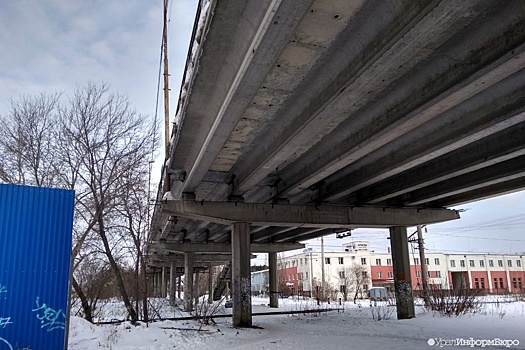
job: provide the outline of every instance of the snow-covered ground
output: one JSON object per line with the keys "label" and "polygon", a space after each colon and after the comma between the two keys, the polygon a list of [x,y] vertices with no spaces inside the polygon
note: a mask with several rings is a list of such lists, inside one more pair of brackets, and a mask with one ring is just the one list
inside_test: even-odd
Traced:
{"label": "snow-covered ground", "polygon": [[[120,325],[93,325],[78,317],[71,317],[68,349],[86,350],[99,349],[193,349],[351,349],[428,349],[452,346],[451,341],[461,338],[474,342],[475,347],[481,347],[482,341],[496,339],[511,340],[510,347],[486,345],[486,349],[506,348],[525,349],[525,302],[497,302],[503,298],[491,298],[479,313],[455,317],[444,317],[426,311],[417,305],[417,317],[409,320],[397,320],[394,307],[383,305],[371,308],[366,300],[357,303],[347,302],[343,310],[309,314],[253,316],[254,328],[246,329],[232,328],[231,318],[217,318],[214,326],[201,326],[197,321],[162,321],[134,326],[125,323]],[[278,311],[315,309],[315,302],[306,300],[281,299]],[[155,304],[162,318],[186,316],[183,312],[168,307],[164,301],[156,300]],[[253,312],[277,311],[267,306],[268,298],[253,298]],[[377,321],[372,316],[378,312],[387,318]],[[340,308],[337,304],[330,304],[330,308]],[[120,307],[115,303],[112,313]],[[231,312],[231,310],[222,308],[220,312]],[[468,344],[456,348],[469,348]]]}

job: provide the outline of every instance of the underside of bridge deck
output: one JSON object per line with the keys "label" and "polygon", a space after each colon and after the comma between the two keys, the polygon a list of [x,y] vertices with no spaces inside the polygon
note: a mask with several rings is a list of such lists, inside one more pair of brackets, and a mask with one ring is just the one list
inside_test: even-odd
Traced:
{"label": "underside of bridge deck", "polygon": [[[273,245],[269,252],[278,251],[279,244],[292,244],[341,230],[359,227],[400,227],[456,219],[445,207],[525,188],[525,2],[518,0],[420,0],[315,0],[299,1],[255,0],[251,1],[212,1],[200,11],[177,111],[176,124],[170,146],[170,157],[166,162],[151,231],[150,243],[228,243],[234,246],[232,228],[237,221],[250,223],[250,243]],[[268,209],[273,204],[278,210]]]}

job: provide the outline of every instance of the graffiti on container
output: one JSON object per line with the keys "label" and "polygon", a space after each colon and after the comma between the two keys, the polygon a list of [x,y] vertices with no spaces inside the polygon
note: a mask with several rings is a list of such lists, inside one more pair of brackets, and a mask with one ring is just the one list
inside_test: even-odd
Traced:
{"label": "graffiti on container", "polygon": [[12,322],[11,321],[11,317],[0,317],[0,327],[4,328],[8,325],[14,323]]}
{"label": "graffiti on container", "polygon": [[397,281],[396,287],[397,299],[401,306],[406,307],[408,306],[408,302],[412,299],[412,290],[411,285],[408,281],[402,280],[398,281]]}
{"label": "graffiti on container", "polygon": [[57,329],[65,329],[65,322],[66,314],[61,310],[56,310],[50,307],[45,304],[40,305],[39,296],[36,299],[36,304],[37,308],[33,309],[32,311],[37,313],[36,317],[41,321],[41,328],[47,328],[47,332]]}
{"label": "graffiti on container", "polygon": [[[13,348],[10,343],[6,340],[0,337],[0,346],[3,342],[6,346],[7,344],[7,346],[9,350],[13,350]],[[1,345],[0,347],[1,349]]]}
{"label": "graffiti on container", "polygon": [[[0,327],[4,328],[8,325],[14,323],[12,322],[11,321],[11,317],[0,317]],[[6,340],[5,339],[0,337],[0,348],[4,348],[3,344],[2,343],[6,345],[9,350],[13,350],[13,348],[11,344]],[[0,294],[5,293],[7,293],[7,289],[5,285],[0,284]]]}

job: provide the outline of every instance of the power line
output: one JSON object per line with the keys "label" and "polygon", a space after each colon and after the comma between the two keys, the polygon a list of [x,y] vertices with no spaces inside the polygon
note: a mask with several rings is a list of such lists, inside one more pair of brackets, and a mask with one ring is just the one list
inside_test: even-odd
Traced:
{"label": "power line", "polygon": [[[507,253],[498,253],[483,251],[462,250],[456,250],[438,249],[434,249],[426,248],[426,250],[437,252],[437,253],[442,252],[454,252],[459,254],[468,253],[478,254],[497,255],[510,255]],[[516,253],[514,254],[509,254],[512,255],[520,255],[524,253]]]}
{"label": "power line", "polygon": [[441,233],[437,234],[439,235],[433,236],[427,236],[427,239],[439,238],[441,238],[437,236],[447,236],[459,238],[479,239],[489,240],[498,241],[504,241],[521,242],[525,242],[525,239],[514,239],[498,238],[480,237],[470,236],[456,235]]}

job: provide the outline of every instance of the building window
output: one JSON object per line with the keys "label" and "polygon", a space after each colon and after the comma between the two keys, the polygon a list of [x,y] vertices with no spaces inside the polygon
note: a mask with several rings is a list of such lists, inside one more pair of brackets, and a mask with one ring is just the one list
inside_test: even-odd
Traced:
{"label": "building window", "polygon": [[504,286],[503,279],[504,278],[499,278],[500,284],[500,288],[506,288]]}
{"label": "building window", "polygon": [[330,264],[331,262],[330,263],[330,258],[325,258],[325,264]]}
{"label": "building window", "polygon": [[436,276],[437,278],[441,278],[441,271],[436,271]]}
{"label": "building window", "polygon": [[307,272],[305,272],[305,275],[306,279],[309,279],[309,273]]}
{"label": "building window", "polygon": [[391,279],[393,278],[393,272],[389,271],[387,274],[388,278]]}
{"label": "building window", "polygon": [[485,260],[479,260],[479,263],[480,267],[484,267],[485,266],[484,261]]}
{"label": "building window", "polygon": [[499,267],[503,267],[503,260],[498,260],[498,265]]}
{"label": "building window", "polygon": [[339,264],[344,264],[344,258],[343,257],[339,257],[338,260]]}
{"label": "building window", "polygon": [[461,267],[465,267],[465,260],[461,259],[463,260],[460,260],[460,265]]}
{"label": "building window", "polygon": [[361,263],[362,265],[366,265],[366,258],[361,258]]}
{"label": "building window", "polygon": [[435,265],[440,265],[440,259],[439,258],[435,258],[434,261],[435,261]]}
{"label": "building window", "polygon": [[429,258],[425,258],[425,265],[429,265]]}
{"label": "building window", "polygon": [[392,265],[392,259],[388,258],[387,261],[387,265]]}
{"label": "building window", "polygon": [[382,273],[380,270],[377,274],[377,278],[380,279],[384,278],[382,277]]}
{"label": "building window", "polygon": [[508,267],[512,267],[512,260],[507,260]]}
{"label": "building window", "polygon": [[456,267],[455,260],[451,260],[450,263],[451,267]]}
{"label": "building window", "polygon": [[484,278],[480,278],[481,289],[485,289],[485,283]]}
{"label": "building window", "polygon": [[304,260],[305,260],[305,264],[309,263],[308,262],[308,257],[305,257]]}
{"label": "building window", "polygon": [[519,276],[518,278],[518,288],[521,289],[522,289],[522,280]]}
{"label": "building window", "polygon": [[469,263],[470,267],[475,267],[475,263],[474,260],[469,260]]}
{"label": "building window", "polygon": [[301,267],[303,264],[303,260],[301,257],[300,262]]}
{"label": "building window", "polygon": [[517,267],[521,267],[521,260],[516,260],[516,265]]}
{"label": "building window", "polygon": [[494,289],[498,289],[498,279],[496,278],[494,278]]}
{"label": "building window", "polygon": [[363,289],[365,292],[368,291],[368,286],[369,285],[365,284],[363,285]]}
{"label": "building window", "polygon": [[419,270],[417,270],[416,273],[416,277],[419,278],[421,277],[421,274]]}
{"label": "building window", "polygon": [[376,265],[381,266],[381,259],[376,259]]}
{"label": "building window", "polygon": [[516,278],[513,278],[512,280],[513,288],[517,288],[517,282]]}
{"label": "building window", "polygon": [[479,289],[479,279],[477,278],[475,278],[475,289]]}
{"label": "building window", "polygon": [[431,278],[431,271],[427,271],[427,277],[430,278]]}
{"label": "building window", "polygon": [[362,273],[362,277],[364,278],[368,278],[366,277],[368,276],[366,271],[363,271]]}
{"label": "building window", "polygon": [[414,265],[419,265],[420,264],[419,259],[420,258],[414,258]]}
{"label": "building window", "polygon": [[344,279],[345,277],[345,272],[343,271],[339,271],[339,277],[340,279]]}
{"label": "building window", "polygon": [[340,292],[344,294],[346,294],[346,286],[344,285],[340,285]]}
{"label": "building window", "polygon": [[494,263],[493,260],[489,260],[489,267],[494,267]]}

